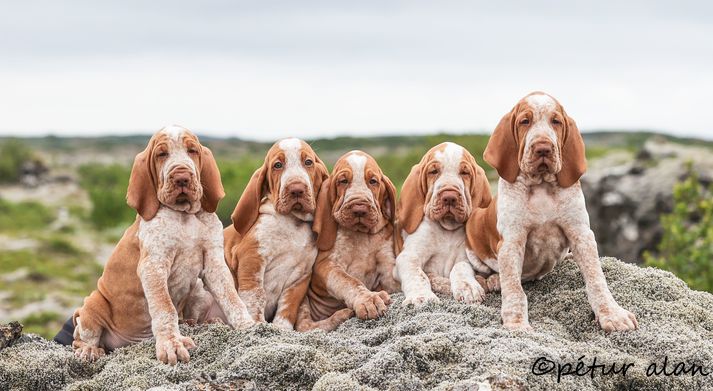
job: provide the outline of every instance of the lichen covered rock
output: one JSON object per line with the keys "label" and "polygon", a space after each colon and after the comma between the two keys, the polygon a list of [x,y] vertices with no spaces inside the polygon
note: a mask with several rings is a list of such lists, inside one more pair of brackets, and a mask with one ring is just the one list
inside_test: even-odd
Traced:
{"label": "lichen covered rock", "polygon": [[[68,389],[72,390],[157,389],[201,389],[205,390],[258,389],[372,390],[381,389],[495,390],[502,389],[556,390],[621,389],[651,390],[666,389],[713,389],[713,295],[690,290],[672,274],[651,268],[642,268],[606,257],[602,261],[607,279],[617,301],[637,315],[641,329],[632,332],[606,334],[598,328],[584,292],[583,282],[575,263],[565,261],[543,280],[523,285],[529,298],[532,333],[509,332],[500,325],[500,294],[490,294],[482,305],[463,305],[443,296],[441,304],[431,304],[419,309],[401,305],[404,296],[397,293],[386,317],[373,321],[350,320],[333,333],[318,331],[302,333],[284,331],[269,325],[260,325],[245,331],[234,331],[223,325],[181,326],[182,332],[193,337],[198,347],[191,352],[191,362],[171,367],[155,360],[153,340],[120,349],[92,364],[75,359],[70,349],[34,336],[24,336],[12,346],[0,351],[0,389]],[[631,364],[625,375],[617,374],[602,375],[600,370],[580,376],[562,374],[558,382],[557,369],[540,375],[533,373],[533,367],[541,356],[536,372],[545,372],[547,365],[591,365],[593,360],[608,367]],[[689,369],[696,365],[709,374],[646,375],[647,368],[654,362],[660,370],[666,356],[667,371],[673,372],[679,362]]]}

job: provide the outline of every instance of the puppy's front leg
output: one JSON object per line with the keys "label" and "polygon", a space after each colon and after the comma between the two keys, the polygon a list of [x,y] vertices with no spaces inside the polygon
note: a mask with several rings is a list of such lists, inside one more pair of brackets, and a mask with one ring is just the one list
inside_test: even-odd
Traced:
{"label": "puppy's front leg", "polygon": [[404,249],[396,259],[396,266],[394,270],[394,276],[400,281],[402,290],[405,296],[403,305],[412,304],[418,306],[430,302],[440,302],[437,296],[433,293],[429,279],[422,269],[422,265],[428,260],[420,256],[418,251],[412,251],[409,249]]}
{"label": "puppy's front leg", "polygon": [[175,365],[177,361],[188,362],[190,357],[188,350],[196,346],[192,339],[181,335],[178,326],[178,315],[170,296],[167,284],[171,266],[165,259],[174,259],[166,254],[150,254],[142,258],[138,266],[138,272],[147,302],[152,324],[152,332],[156,339],[156,358],[165,363]]}
{"label": "puppy's front leg", "polygon": [[600,264],[595,237],[588,224],[578,224],[562,227],[572,247],[574,259],[582,273],[589,302],[602,329],[608,332],[633,330],[639,327],[635,315],[620,306],[614,299],[609,289]]}
{"label": "puppy's front leg", "polygon": [[330,295],[344,302],[347,307],[353,310],[359,319],[375,319],[385,314],[387,310],[387,305],[391,302],[389,294],[385,291],[373,292],[368,289],[357,279],[351,276],[346,272],[335,262],[331,260],[331,255],[316,262],[314,272],[321,280],[326,282],[326,288]]}
{"label": "puppy's front leg", "polygon": [[501,313],[504,327],[511,330],[531,330],[528,317],[528,307],[527,298],[521,285],[522,268],[524,260],[524,255],[527,236],[523,229],[520,231],[503,233],[503,242],[498,255],[498,260],[502,299],[502,304]]}
{"label": "puppy's front leg", "polygon": [[204,257],[205,267],[203,279],[205,285],[214,298],[225,315],[229,324],[236,329],[244,329],[250,327],[255,323],[250,314],[245,304],[241,299],[236,291],[230,271],[224,260],[223,249],[215,247],[206,251]]}
{"label": "puppy's front leg", "polygon": [[482,303],[485,297],[485,292],[483,288],[476,280],[474,270],[468,261],[460,261],[455,264],[451,271],[450,276],[451,291],[455,300],[468,304],[473,304]]}

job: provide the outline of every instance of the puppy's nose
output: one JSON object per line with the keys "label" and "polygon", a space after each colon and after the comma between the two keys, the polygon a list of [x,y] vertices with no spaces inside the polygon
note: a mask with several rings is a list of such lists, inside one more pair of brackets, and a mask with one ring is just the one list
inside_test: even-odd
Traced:
{"label": "puppy's nose", "polygon": [[306,190],[306,186],[302,183],[294,183],[287,186],[287,190],[290,195],[295,198],[297,198],[301,197],[305,194]]}
{"label": "puppy's nose", "polygon": [[537,157],[547,157],[551,155],[552,153],[552,146],[550,143],[544,142],[537,142],[534,147],[534,151]]}
{"label": "puppy's nose", "polygon": [[173,175],[173,182],[176,187],[188,187],[188,186],[190,179],[190,174],[186,172],[180,172]]}
{"label": "puppy's nose", "polygon": [[355,218],[356,217],[361,218],[366,216],[368,212],[369,208],[368,205],[364,204],[356,204],[351,207],[351,210]]}
{"label": "puppy's nose", "polygon": [[440,196],[441,200],[442,203],[447,206],[455,206],[458,198],[458,193],[455,191],[451,190],[447,190],[442,192]]}

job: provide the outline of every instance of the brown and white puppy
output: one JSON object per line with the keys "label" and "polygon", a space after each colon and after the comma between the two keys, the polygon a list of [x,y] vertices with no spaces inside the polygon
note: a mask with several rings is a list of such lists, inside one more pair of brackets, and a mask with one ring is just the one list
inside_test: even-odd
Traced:
{"label": "brown and white puppy", "polygon": [[240,199],[232,216],[233,224],[224,230],[226,259],[235,277],[239,295],[246,304],[253,319],[258,322],[270,321],[280,327],[292,330],[295,324],[299,307],[306,293],[317,252],[312,224],[316,203],[316,198],[322,183],[328,176],[327,168],[308,144],[299,139],[289,138],[275,143],[267,153],[263,166],[255,172]]}
{"label": "brown and white puppy", "polygon": [[429,150],[417,165],[413,167],[402,188],[398,209],[398,225],[403,242],[402,248],[396,260],[395,277],[400,283],[405,296],[404,303],[419,305],[431,301],[439,301],[431,288],[438,292],[452,294],[456,300],[467,303],[481,303],[486,292],[476,280],[474,271],[466,254],[465,224],[473,209],[486,207],[491,201],[490,187],[484,171],[469,152],[459,145],[447,142],[438,145]]}
{"label": "brown and white puppy", "polygon": [[217,166],[210,150],[200,144],[196,136],[183,127],[171,126],[163,129],[153,136],[145,150],[136,156],[131,173],[127,196],[127,203],[138,212],[137,220],[124,234],[109,259],[94,291],[86,298],[82,307],[74,312],[73,321],[75,326],[73,347],[77,356],[93,360],[105,354],[105,349],[111,350],[152,337],[156,338],[156,357],[164,363],[176,364],[177,359],[186,363],[189,359],[188,350],[196,345],[190,338],[181,336],[178,326],[179,317],[195,285],[203,283],[212,294],[232,327],[240,328],[247,327],[253,323],[232,282],[229,270],[223,259],[222,224],[214,212],[224,193]]}
{"label": "brown and white puppy", "polygon": [[531,329],[528,319],[527,299],[520,282],[539,279],[551,271],[571,250],[585,281],[587,296],[600,326],[606,331],[632,330],[638,327],[635,316],[617,304],[610,293],[600,265],[594,234],[591,230],[579,179],[586,169],[585,149],[583,140],[575,123],[553,97],[541,92],[534,92],[521,99],[514,108],[504,116],[493,133],[484,153],[484,159],[499,172],[498,199],[486,209],[477,211],[468,224],[469,257],[479,270],[500,274],[488,278],[488,286],[502,291],[502,316],[505,327],[509,329]]}
{"label": "brown and white puppy", "polygon": [[332,174],[323,184],[320,192],[313,229],[318,235],[317,244],[319,250],[307,296],[302,307],[296,328],[301,331],[317,328],[332,330],[355,313],[359,319],[376,319],[384,314],[390,301],[389,294],[399,290],[399,284],[393,279],[394,255],[394,240],[395,189],[388,177],[384,175],[377,163],[372,157],[362,151],[353,151],[344,155],[336,162]]}

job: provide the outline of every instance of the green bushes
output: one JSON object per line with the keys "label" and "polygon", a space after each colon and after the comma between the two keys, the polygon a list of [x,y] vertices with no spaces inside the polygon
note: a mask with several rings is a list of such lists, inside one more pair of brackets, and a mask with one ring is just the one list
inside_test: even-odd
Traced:
{"label": "green bushes", "polygon": [[707,190],[699,183],[697,174],[691,170],[689,165],[689,174],[688,178],[674,187],[674,205],[672,213],[661,215],[661,222],[664,232],[662,239],[658,247],[658,255],[644,254],[645,263],[650,266],[655,266],[672,272],[687,282],[691,288],[713,292],[713,183]]}
{"label": "green bushes", "polygon": [[19,140],[12,139],[8,139],[0,145],[0,182],[10,183],[18,181],[22,164],[33,159],[33,154],[29,147]]}
{"label": "green bushes", "polygon": [[92,209],[88,218],[95,227],[102,229],[128,225],[135,219],[136,212],[129,207],[126,202],[126,194],[130,172],[130,166],[114,165],[83,165],[78,170],[81,185],[88,193],[92,203]]}

